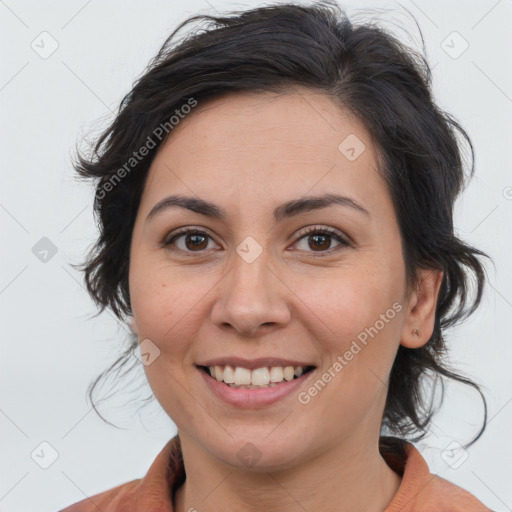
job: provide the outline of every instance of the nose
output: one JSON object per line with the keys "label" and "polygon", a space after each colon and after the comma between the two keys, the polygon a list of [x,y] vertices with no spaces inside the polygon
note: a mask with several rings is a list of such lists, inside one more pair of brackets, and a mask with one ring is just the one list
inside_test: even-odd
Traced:
{"label": "nose", "polygon": [[212,320],[217,327],[226,330],[234,330],[243,337],[256,337],[270,330],[284,327],[291,318],[289,296],[291,292],[274,269],[270,268],[264,251],[257,259],[249,263],[236,254],[233,263],[217,287],[217,297],[212,310]]}

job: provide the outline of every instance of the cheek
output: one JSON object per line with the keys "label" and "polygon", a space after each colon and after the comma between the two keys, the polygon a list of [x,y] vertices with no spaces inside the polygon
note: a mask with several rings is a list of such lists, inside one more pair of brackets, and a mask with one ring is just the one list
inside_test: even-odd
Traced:
{"label": "cheek", "polygon": [[[308,287],[307,304],[315,313],[316,339],[322,346],[322,350],[328,357],[318,378],[329,382],[320,393],[323,398],[311,400],[319,408],[318,417],[334,418],[331,424],[336,425],[351,423],[356,424],[368,413],[376,399],[385,400],[386,383],[398,346],[400,323],[399,280],[395,275],[396,285],[388,274],[379,272],[356,272],[354,267],[354,272],[342,271],[337,278],[321,282],[317,280],[310,280],[314,285]],[[351,419],[346,419],[349,410]],[[321,336],[326,332],[330,333],[326,336]],[[335,433],[338,427],[333,427]],[[310,388],[311,393],[316,391]]]}
{"label": "cheek", "polygon": [[369,271],[366,263],[362,262],[363,268],[355,265],[351,268],[341,269],[336,277],[317,279],[311,278],[303,281],[298,294],[314,314],[308,316],[313,319],[315,336],[324,353],[328,355],[327,365],[331,364],[341,355],[343,367],[343,379],[337,379],[333,389],[344,381],[343,387],[353,387],[352,391],[356,392],[358,386],[364,385],[368,387],[367,379],[372,376],[378,385],[377,376],[385,382],[396,353],[401,327],[400,315],[401,281],[399,276],[382,270],[380,265],[374,265],[375,270]]}
{"label": "cheek", "polygon": [[297,290],[297,294],[315,314],[318,324],[323,326],[330,336],[339,340],[341,349],[346,341],[356,336],[367,327],[374,324],[380,313],[383,313],[392,306],[391,294],[387,284],[383,282],[379,275],[365,272],[354,267],[350,269],[342,269],[338,273],[323,277],[310,278],[302,281],[301,287]]}
{"label": "cheek", "polygon": [[139,333],[139,342],[149,338],[160,350],[159,356],[151,364],[143,366],[149,384],[156,398],[171,418],[179,423],[195,421],[193,409],[187,401],[191,396],[187,393],[183,393],[183,389],[187,389],[187,375],[184,364],[192,342],[195,338],[197,328],[200,324],[198,318],[201,313],[201,298],[205,290],[195,286],[189,277],[180,274],[175,267],[171,268],[166,264],[149,259],[144,260],[133,258],[130,270],[130,298]]}
{"label": "cheek", "polygon": [[175,356],[187,347],[188,341],[193,339],[195,332],[200,325],[199,317],[203,314],[202,305],[205,301],[205,290],[210,289],[213,284],[208,284],[207,280],[211,277],[188,273],[183,269],[158,261],[145,259],[143,264],[138,265],[138,260],[134,258],[130,273],[130,297],[133,313],[136,320],[140,339],[148,338],[158,345],[162,352],[169,352],[170,356]]}

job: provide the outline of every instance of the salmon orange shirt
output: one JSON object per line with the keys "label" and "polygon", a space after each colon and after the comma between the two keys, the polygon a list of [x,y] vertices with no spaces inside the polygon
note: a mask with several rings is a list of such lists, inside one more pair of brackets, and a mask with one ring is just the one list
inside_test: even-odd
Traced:
{"label": "salmon orange shirt", "polygon": [[[131,481],[78,502],[59,512],[173,512],[172,499],[173,492],[186,480],[179,437],[176,436],[169,441],[158,455],[143,478]],[[403,478],[398,491],[384,512],[493,512],[466,490],[438,476],[431,474],[424,458],[414,445],[403,441],[403,457],[381,450],[382,455],[393,470]]]}

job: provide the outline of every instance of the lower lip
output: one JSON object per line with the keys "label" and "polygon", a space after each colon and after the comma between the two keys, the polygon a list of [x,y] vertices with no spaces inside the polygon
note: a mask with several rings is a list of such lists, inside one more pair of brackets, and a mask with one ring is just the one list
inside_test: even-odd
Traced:
{"label": "lower lip", "polygon": [[243,408],[257,408],[271,404],[297,391],[310,376],[314,373],[314,369],[301,376],[290,381],[285,381],[273,387],[255,389],[235,388],[230,386],[213,378],[202,369],[198,369],[204,381],[211,391],[219,398],[232,405]]}

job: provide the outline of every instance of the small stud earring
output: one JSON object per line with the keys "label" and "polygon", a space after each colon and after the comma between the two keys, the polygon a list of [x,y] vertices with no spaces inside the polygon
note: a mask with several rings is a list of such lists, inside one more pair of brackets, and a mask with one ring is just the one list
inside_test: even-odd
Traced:
{"label": "small stud earring", "polygon": [[418,329],[413,329],[412,331],[412,335],[413,334],[417,336],[420,334],[420,333]]}

